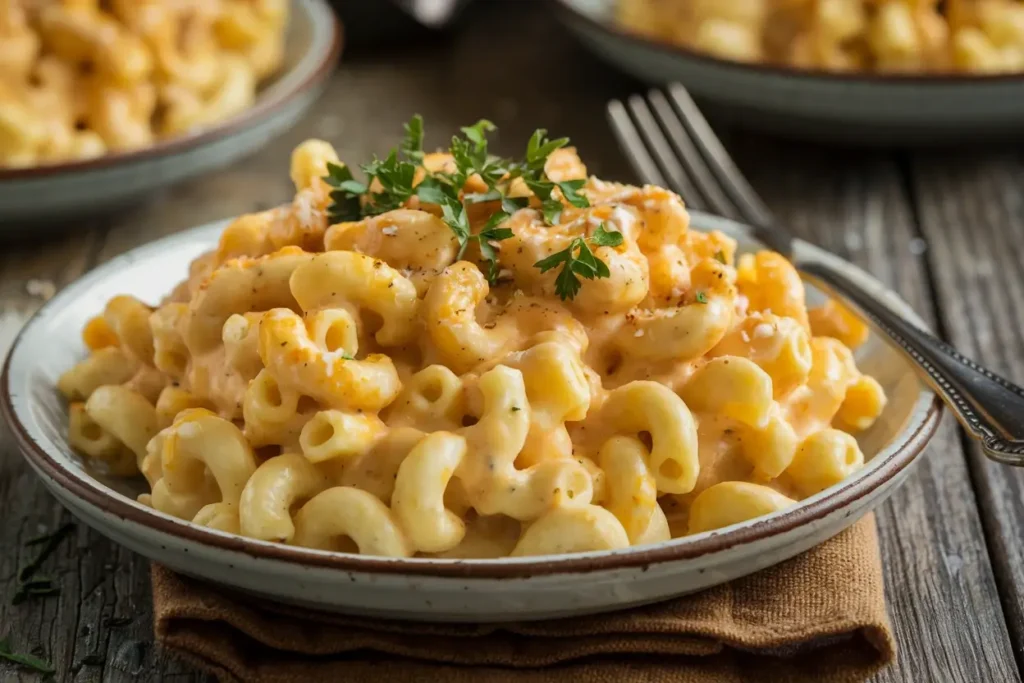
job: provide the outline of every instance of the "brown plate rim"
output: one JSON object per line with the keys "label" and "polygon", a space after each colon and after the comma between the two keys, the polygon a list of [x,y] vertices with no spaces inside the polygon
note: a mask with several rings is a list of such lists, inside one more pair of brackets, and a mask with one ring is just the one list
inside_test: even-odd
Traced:
{"label": "brown plate rim", "polygon": [[[14,338],[0,374],[0,416],[8,425],[22,453],[34,468],[81,501],[105,513],[145,527],[158,534],[228,552],[240,552],[256,559],[281,561],[298,566],[380,574],[472,579],[524,579],[537,576],[641,568],[669,561],[693,559],[786,533],[825,517],[857,501],[893,479],[920,456],[937,429],[943,404],[934,394],[916,425],[898,435],[902,445],[884,456],[883,462],[866,474],[845,483],[826,496],[756,523],[692,539],[677,539],[661,545],[598,555],[570,555],[518,560],[444,560],[380,558],[328,552],[264,542],[221,533],[176,520],[136,504],[98,484],[91,485],[74,476],[37,442],[18,418],[10,378],[12,360],[25,334],[36,318],[45,314],[51,306],[63,303],[61,294],[42,306]],[[222,220],[148,244],[151,249],[165,241],[186,241],[190,234],[221,227]]]}
{"label": "brown plate rim", "polygon": [[[117,152],[86,160],[33,166],[22,168],[0,168],[0,183],[32,180],[101,170],[121,165],[129,165],[177,155],[201,147],[219,139],[228,138],[269,119],[298,96],[317,86],[327,78],[339,60],[344,43],[344,28],[342,22],[323,0],[301,0],[320,11],[327,12],[333,17],[331,43],[319,62],[306,78],[288,90],[278,93],[272,98],[259,99],[248,109],[211,127],[156,143],[142,149],[126,152]],[[278,80],[286,76],[286,72],[279,75]]]}
{"label": "brown plate rim", "polygon": [[615,39],[622,40],[667,54],[686,58],[722,68],[809,80],[833,81],[839,84],[868,84],[878,86],[925,85],[961,86],[972,85],[1024,83],[1024,71],[1019,72],[978,74],[951,72],[925,73],[905,73],[901,72],[877,73],[831,71],[817,68],[804,69],[784,65],[742,62],[724,59],[686,47],[653,39],[594,18],[572,6],[570,0],[552,0],[567,19],[581,22]]}

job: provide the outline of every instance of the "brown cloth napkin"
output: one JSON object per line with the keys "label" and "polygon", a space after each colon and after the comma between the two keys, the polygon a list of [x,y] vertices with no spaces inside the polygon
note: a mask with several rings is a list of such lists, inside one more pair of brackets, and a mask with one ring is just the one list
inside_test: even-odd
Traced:
{"label": "brown cloth napkin", "polygon": [[254,600],[233,598],[220,589],[152,566],[157,640],[224,681],[251,683],[306,683],[318,681],[409,683],[720,683],[766,681],[781,683],[862,681],[893,659],[895,644],[885,608],[881,567],[874,519],[870,515],[835,538],[783,564],[703,592],[658,604],[615,613],[542,622],[497,625],[425,624],[308,613],[300,609],[253,605]]}

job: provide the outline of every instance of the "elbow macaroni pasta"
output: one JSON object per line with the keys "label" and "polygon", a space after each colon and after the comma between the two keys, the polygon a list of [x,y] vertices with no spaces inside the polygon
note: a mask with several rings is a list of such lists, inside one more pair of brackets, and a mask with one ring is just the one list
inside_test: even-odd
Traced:
{"label": "elbow macaroni pasta", "polygon": [[200,2],[171,2],[167,0],[53,1],[5,0],[0,10],[0,166],[20,167],[94,158],[110,152],[140,149],[166,138],[187,134],[227,118],[252,105],[259,82],[272,74],[282,62],[288,3],[241,0],[204,0]]}
{"label": "elbow macaroni pasta", "polygon": [[[115,297],[82,331],[90,356],[58,378],[58,388],[70,402],[69,442],[95,466],[120,475],[143,473],[152,490],[142,499],[158,510],[214,529],[278,543],[396,557],[496,557],[606,550],[669,540],[674,535],[709,531],[786,508],[839,482],[865,463],[853,432],[869,428],[886,406],[880,383],[858,371],[850,347],[865,341],[864,324],[833,303],[808,311],[798,273],[781,255],[767,252],[737,256],[735,243],[723,234],[692,232],[681,199],[662,188],[621,186],[589,177],[581,189],[591,207],[565,207],[560,225],[544,227],[535,208],[523,208],[506,219],[514,235],[500,245],[510,274],[490,285],[472,249],[460,261],[451,231],[414,198],[406,206],[355,222],[327,225],[327,196],[321,176],[338,155],[323,141],[308,141],[291,158],[296,202],[238,219],[226,229],[216,250],[197,259],[187,280],[155,310],[129,295]],[[584,281],[579,298],[565,303],[551,296],[551,281],[531,265],[595,223],[613,224],[624,237],[621,246],[596,249],[623,277]],[[582,178],[586,168],[568,148],[547,161],[559,178]],[[246,45],[258,16],[218,28]],[[490,217],[483,203],[474,207],[471,227],[477,231]],[[440,169],[450,162],[438,153],[423,162]]]}
{"label": "elbow macaroni pasta", "polygon": [[726,0],[706,1],[618,0],[616,22],[627,30],[729,60],[787,65],[799,68],[838,71],[909,72],[1003,72],[1024,70],[1024,4],[1016,0],[819,0],[812,2],[788,2],[781,0]]}

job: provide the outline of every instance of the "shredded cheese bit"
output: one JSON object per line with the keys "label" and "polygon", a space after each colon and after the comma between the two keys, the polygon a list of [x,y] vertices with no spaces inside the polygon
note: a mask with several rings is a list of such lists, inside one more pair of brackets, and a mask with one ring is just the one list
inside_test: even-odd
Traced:
{"label": "shredded cheese bit", "polygon": [[306,191],[302,191],[296,194],[294,201],[295,216],[302,228],[307,229],[311,229],[314,227],[315,211],[311,194]]}
{"label": "shredded cheese bit", "polygon": [[772,337],[774,333],[774,329],[769,323],[760,323],[753,329],[753,336],[755,339]]}
{"label": "shredded cheese bit", "polygon": [[618,232],[628,233],[632,231],[636,221],[636,216],[631,212],[621,206],[616,206],[612,212],[611,219],[618,227]]}
{"label": "shredded cheese bit", "polygon": [[741,333],[741,337],[744,342],[749,343],[751,340],[749,335],[746,330],[742,330]]}
{"label": "shredded cheese bit", "polygon": [[637,338],[644,336],[644,332],[645,333],[643,329],[639,329],[635,332],[634,337],[639,337]]}
{"label": "shredded cheese bit", "polygon": [[384,235],[388,236],[392,236],[396,235],[398,231],[396,226],[389,226],[382,229],[381,232]]}
{"label": "shredded cheese bit", "polygon": [[735,303],[735,307],[736,313],[740,316],[746,316],[749,305],[749,298],[742,294],[736,297]]}

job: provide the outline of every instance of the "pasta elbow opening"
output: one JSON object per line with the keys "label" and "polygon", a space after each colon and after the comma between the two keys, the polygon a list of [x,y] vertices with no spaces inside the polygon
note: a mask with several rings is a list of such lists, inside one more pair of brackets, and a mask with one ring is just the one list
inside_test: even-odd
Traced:
{"label": "pasta elbow opening", "polygon": [[659,475],[665,479],[676,480],[682,477],[684,473],[681,465],[676,460],[668,459],[661,464],[658,469]]}
{"label": "pasta elbow opening", "polygon": [[335,323],[330,326],[325,334],[324,343],[327,352],[330,353],[345,350],[346,328],[342,323]]}
{"label": "pasta elbow opening", "polygon": [[328,420],[320,416],[316,416],[308,426],[305,439],[309,447],[315,448],[322,446],[331,440],[335,434],[335,429],[333,424]]}
{"label": "pasta elbow opening", "polygon": [[443,387],[439,381],[428,381],[421,389],[420,394],[428,403],[433,403],[439,400],[443,394]]}

